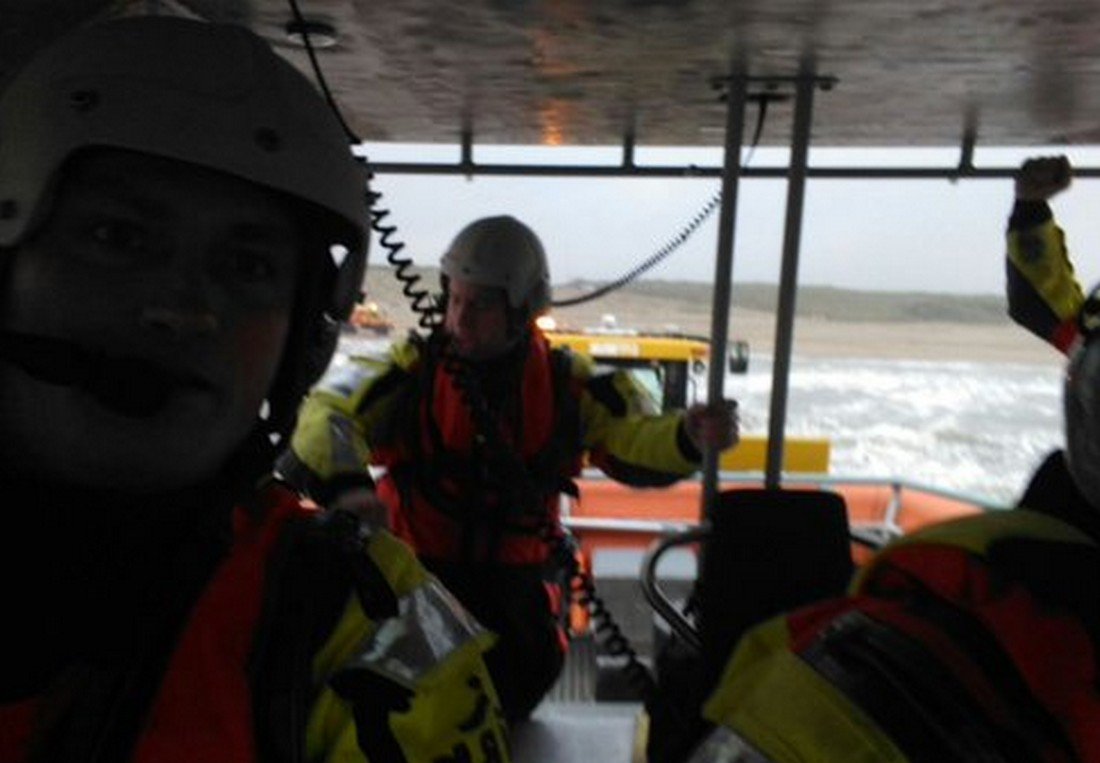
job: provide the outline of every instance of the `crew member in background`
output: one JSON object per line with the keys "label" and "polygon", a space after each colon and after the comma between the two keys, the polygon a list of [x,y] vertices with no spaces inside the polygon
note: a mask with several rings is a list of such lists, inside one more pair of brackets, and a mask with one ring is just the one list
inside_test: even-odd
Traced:
{"label": "crew member in background", "polygon": [[1072,179],[1072,168],[1066,156],[1030,158],[1022,164],[1015,177],[1015,203],[1008,223],[1006,269],[1006,290],[1009,314],[1012,319],[1062,352],[1067,354],[1078,336],[1077,320],[1084,296],[1069,259],[1063,231],[1056,225],[1048,202],[1056,194],[1069,187]]}
{"label": "crew member in background", "polygon": [[1100,287],[1083,296],[1046,200],[1070,184],[1070,167],[1064,156],[1026,160],[1016,176],[1016,201],[1008,227],[1007,296],[1010,315],[1030,331],[1069,355],[1063,389],[1066,448],[1052,453],[1036,471],[1017,508],[939,524],[900,539],[883,549],[856,575],[848,596],[805,608],[760,625],[742,639],[705,711],[719,727],[692,756],[692,763],[870,759],[884,761],[1100,761],[1100,383]]}
{"label": "crew member in background", "polygon": [[[506,761],[504,731],[481,654],[489,639],[425,571],[407,546],[381,531],[367,538],[342,514],[321,515],[271,478],[275,440],[287,437],[301,398],[324,369],[362,281],[367,245],[366,177],[335,117],[309,82],[247,29],[179,18],[136,16],[85,26],[45,49],[19,72],[0,97],[0,478],[6,503],[0,567],[6,648],[0,656],[0,761],[340,761],[370,760],[437,760],[466,748],[462,760]],[[419,638],[409,610],[433,616],[432,638]],[[398,663],[403,648],[420,659]],[[374,635],[404,633],[400,642]]]}
{"label": "crew member in background", "polygon": [[[1064,233],[1054,220],[1049,200],[1072,184],[1072,166],[1066,156],[1031,157],[1023,162],[1015,177],[1015,203],[1008,223],[1006,269],[1006,290],[1009,315],[1019,324],[1068,356],[1081,340],[1081,325],[1095,324],[1100,318],[1092,301],[1083,311],[1086,300],[1069,257]],[[1033,476],[1022,502],[1026,505],[1047,505],[1051,509],[1076,506],[1078,494],[1068,476],[1063,450],[1050,454]],[[1092,521],[1092,512],[1077,512],[1084,521]]]}
{"label": "crew member in background", "polygon": [[446,308],[441,328],[429,337],[396,344],[385,359],[362,359],[332,369],[305,402],[282,470],[316,497],[336,503],[355,495],[371,504],[374,487],[366,465],[385,467],[373,506],[387,513],[387,523],[414,547],[422,560],[499,639],[486,658],[509,720],[526,719],[554,682],[563,664],[566,642],[555,612],[563,593],[546,586],[547,566],[558,562],[564,541],[559,519],[559,496],[571,491],[584,457],[615,479],[636,486],[666,486],[697,470],[704,449],[726,449],[739,440],[734,404],[699,405],[667,415],[642,415],[636,388],[621,374],[596,374],[590,360],[550,346],[534,321],[550,304],[550,276],[542,243],[529,227],[508,215],[479,219],[461,230],[441,259],[441,279]]}

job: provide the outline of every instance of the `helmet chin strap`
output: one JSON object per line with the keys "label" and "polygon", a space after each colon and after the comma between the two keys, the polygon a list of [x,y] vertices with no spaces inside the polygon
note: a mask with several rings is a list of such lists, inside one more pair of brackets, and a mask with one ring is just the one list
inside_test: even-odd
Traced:
{"label": "helmet chin strap", "polygon": [[108,356],[102,353],[92,352],[69,340],[9,331],[0,331],[0,361],[15,365],[34,378],[45,383],[76,388],[87,393],[109,410],[129,418],[145,418],[153,416],[164,406],[172,392],[181,380],[168,370],[142,359]]}

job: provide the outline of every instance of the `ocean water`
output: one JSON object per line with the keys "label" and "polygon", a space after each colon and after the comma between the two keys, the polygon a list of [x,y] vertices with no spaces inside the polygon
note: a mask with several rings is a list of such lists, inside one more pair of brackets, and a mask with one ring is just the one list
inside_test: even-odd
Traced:
{"label": "ocean water", "polygon": [[[896,478],[978,496],[997,503],[1010,503],[1020,494],[1030,475],[1046,454],[1062,444],[1061,369],[1055,365],[960,362],[796,358],[792,363],[786,423],[787,434],[829,438],[831,443],[830,472],[837,476]],[[754,352],[747,374],[726,376],[725,395],[738,399],[743,432],[766,434],[771,392],[771,357]],[[351,335],[341,338],[341,354],[371,354],[384,350],[390,341]],[[706,378],[697,379],[697,390],[706,390]]]}
{"label": "ocean water", "polygon": [[[792,363],[786,423],[787,434],[830,438],[831,444],[830,472],[837,476],[896,477],[1009,503],[1019,495],[1031,473],[1047,453],[1062,444],[1061,371],[1057,366],[1022,364],[929,361],[796,359]],[[743,431],[766,433],[771,391],[771,357],[754,354],[748,375],[726,377],[725,393],[739,400]]]}

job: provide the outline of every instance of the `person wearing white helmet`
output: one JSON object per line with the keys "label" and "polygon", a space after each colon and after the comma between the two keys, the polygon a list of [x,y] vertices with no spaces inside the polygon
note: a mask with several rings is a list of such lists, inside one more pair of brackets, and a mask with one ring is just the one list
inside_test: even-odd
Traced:
{"label": "person wearing white helmet", "polygon": [[[289,451],[281,460],[280,471],[322,501],[356,501],[363,512],[381,518],[414,547],[422,560],[499,639],[487,660],[509,721],[526,719],[552,685],[562,666],[566,644],[557,609],[564,594],[557,569],[565,541],[558,513],[561,493],[571,493],[584,458],[616,479],[637,486],[666,486],[698,469],[703,449],[724,449],[738,442],[737,414],[732,405],[695,406],[684,412],[648,416],[640,391],[622,374],[597,373],[589,359],[550,347],[534,320],[550,305],[550,276],[543,244],[531,228],[509,215],[478,219],[459,232],[441,258],[444,320],[429,338],[396,343],[385,356],[334,366],[303,405]],[[367,465],[383,467],[384,474],[375,486]]]}
{"label": "person wearing white helmet", "polygon": [[[550,307],[549,269],[542,243],[531,229],[511,216],[499,216],[481,219],[465,227],[456,237],[442,258],[440,265],[447,301],[445,327],[455,350],[460,356],[473,360],[486,360],[502,356],[525,337],[530,321]],[[503,306],[504,310],[491,308]]]}
{"label": "person wearing white helmet", "polygon": [[[495,697],[480,656],[489,636],[461,611],[400,541],[381,532],[365,538],[342,514],[323,516],[270,476],[277,442],[288,435],[300,399],[328,364],[338,327],[359,293],[368,247],[366,175],[336,118],[309,82],[246,28],[168,17],[133,17],[99,22],[64,35],[25,64],[0,95],[0,472],[6,504],[1,575],[8,646],[0,660],[0,760],[190,761],[367,759],[360,747],[379,746],[378,761],[420,744],[410,759],[431,759],[466,742],[458,727]],[[393,685],[364,654],[372,633],[395,621],[418,647],[414,623],[400,622],[403,597],[448,613],[443,641],[405,672],[401,702],[450,724],[437,735],[389,726]],[[419,695],[417,677],[437,663],[447,664],[459,687],[443,698]],[[491,714],[475,731],[499,748],[501,730]],[[502,760],[490,750],[470,760]]]}

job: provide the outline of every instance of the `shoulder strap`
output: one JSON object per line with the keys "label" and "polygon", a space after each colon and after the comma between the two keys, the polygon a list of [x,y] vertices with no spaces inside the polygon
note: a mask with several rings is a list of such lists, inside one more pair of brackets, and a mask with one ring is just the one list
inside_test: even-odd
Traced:
{"label": "shoulder strap", "polygon": [[538,467],[544,482],[552,484],[555,488],[575,498],[579,495],[579,490],[574,480],[568,476],[578,464],[582,449],[582,439],[580,409],[580,397],[582,382],[574,376],[573,366],[574,360],[572,352],[566,348],[552,348],[550,356],[557,423],[550,441],[538,460]]}

